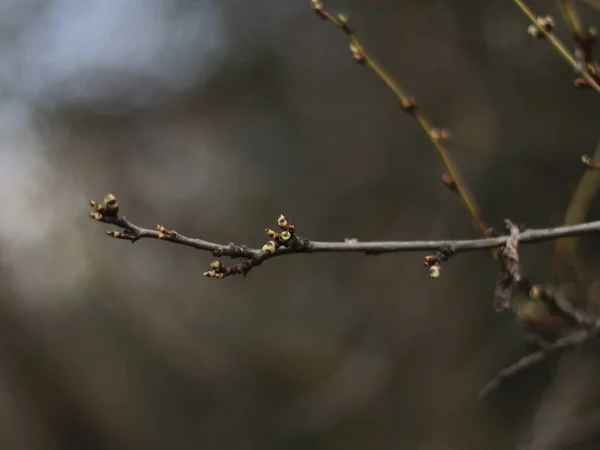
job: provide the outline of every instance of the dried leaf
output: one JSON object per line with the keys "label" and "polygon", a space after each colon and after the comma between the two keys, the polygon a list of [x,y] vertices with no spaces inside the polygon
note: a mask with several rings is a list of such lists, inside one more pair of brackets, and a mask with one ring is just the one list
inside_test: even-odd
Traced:
{"label": "dried leaf", "polygon": [[497,282],[495,288],[493,305],[496,311],[502,311],[509,308],[514,289],[516,285],[520,280],[520,271],[518,249],[519,228],[509,220],[507,219],[504,223],[510,232],[510,236],[505,244],[499,251],[499,256],[501,261],[502,269],[499,280]]}

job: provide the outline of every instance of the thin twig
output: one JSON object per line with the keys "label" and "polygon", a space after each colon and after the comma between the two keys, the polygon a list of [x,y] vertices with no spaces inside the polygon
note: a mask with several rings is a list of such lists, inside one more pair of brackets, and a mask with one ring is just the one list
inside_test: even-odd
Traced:
{"label": "thin twig", "polygon": [[463,180],[444,143],[447,138],[447,133],[434,127],[420,110],[416,102],[369,53],[349,24],[347,17],[341,14],[336,16],[325,9],[322,0],[311,0],[312,7],[321,18],[327,20],[345,33],[349,41],[352,54],[357,62],[368,67],[382,80],[398,99],[403,109],[414,117],[426,134],[439,154],[448,173],[447,175],[452,182],[453,189],[460,197],[472,218],[476,228],[483,234],[488,228],[473,196]]}
{"label": "thin twig", "polygon": [[499,386],[502,381],[519,373],[523,370],[545,359],[559,351],[582,344],[598,334],[600,330],[600,318],[589,314],[583,310],[577,309],[564,296],[559,290],[547,285],[533,284],[526,278],[522,278],[516,285],[531,299],[528,301],[542,301],[549,309],[533,320],[544,324],[553,323],[564,323],[568,331],[561,332],[562,337],[550,342],[532,330],[533,334],[531,335],[538,344],[542,345],[542,349],[526,356],[510,366],[501,370],[493,379],[484,386],[480,392],[480,398],[484,398]]}
{"label": "thin twig", "polygon": [[529,19],[532,23],[539,31],[571,66],[577,72],[578,72],[588,85],[592,87],[596,92],[600,93],[600,86],[596,80],[585,67],[582,68],[580,63],[562,42],[553,32],[552,30],[542,25],[531,9],[527,6],[523,0],[514,0],[515,3]]}
{"label": "thin twig", "polygon": [[530,354],[522,358],[512,365],[502,370],[489,382],[480,390],[479,397],[482,399],[486,397],[492,392],[497,389],[503,381],[532,366],[539,362],[543,361],[551,355],[572,347],[583,344],[597,335],[600,331],[600,326],[594,326],[593,328],[575,331],[551,344],[544,349]]}

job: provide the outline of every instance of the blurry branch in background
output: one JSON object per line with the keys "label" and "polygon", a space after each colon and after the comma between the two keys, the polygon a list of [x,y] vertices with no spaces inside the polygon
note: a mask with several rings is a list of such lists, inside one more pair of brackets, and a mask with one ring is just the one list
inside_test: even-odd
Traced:
{"label": "blurry branch in background", "polygon": [[538,16],[536,17],[532,10],[521,0],[514,0],[516,4],[524,13],[532,23],[528,30],[529,34],[535,38],[544,38],[548,40],[559,53],[573,68],[577,75],[574,80],[575,87],[592,87],[596,92],[600,93],[600,89],[597,65],[593,60],[591,52],[595,38],[595,33],[584,30],[580,20],[569,1],[559,0],[559,4],[575,37],[577,45],[575,54],[571,53],[558,37],[553,33],[554,23],[553,17],[549,16],[544,17]]}
{"label": "blurry branch in background", "polygon": [[[563,223],[566,226],[584,222],[587,217],[592,204],[600,188],[600,141],[599,139],[595,152],[592,157],[585,155],[582,156],[582,162],[587,170],[585,172],[572,195],[566,211]],[[589,277],[587,268],[585,264],[578,256],[577,239],[573,238],[566,238],[557,240],[554,247],[554,258],[556,270],[560,271],[566,266],[570,266],[574,271],[576,276],[582,281]]]}
{"label": "blurry branch in background", "polygon": [[581,160],[583,164],[587,169],[600,170],[600,140],[597,145],[596,150],[592,158],[588,155],[582,155]]}
{"label": "blurry branch in background", "polygon": [[[571,303],[556,290],[542,285],[531,285],[525,276],[521,279],[518,267],[518,254],[514,251],[511,260],[513,264],[510,276],[506,270],[497,287],[502,285],[502,280],[507,279],[512,287],[520,288],[527,296],[527,301],[511,306],[512,292],[501,292],[495,297],[506,308],[513,306],[518,321],[531,331],[536,343],[541,349],[522,358],[512,365],[500,371],[480,392],[480,398],[486,397],[506,379],[560,351],[583,344],[599,334],[600,330],[600,320],[574,308]],[[546,38],[573,68],[576,74],[574,81],[576,87],[591,87],[600,94],[600,69],[592,54],[597,32],[592,29],[586,29],[571,0],[556,0],[575,41],[575,50],[572,54],[553,32],[554,22],[552,16],[536,17],[522,0],[515,0],[516,4],[527,16],[532,23],[527,30],[533,38]],[[600,185],[600,174],[594,171],[600,169],[600,142],[592,159],[585,154],[581,161],[588,170],[581,179],[568,205],[563,226],[584,222]],[[571,265],[580,281],[589,272],[583,263],[577,257],[576,238],[557,240],[554,249],[557,266]],[[549,332],[554,335],[550,341],[546,341],[543,335]]]}
{"label": "blurry branch in background", "polygon": [[318,0],[311,0],[312,7],[319,17],[330,22],[341,30],[348,38],[350,50],[354,59],[358,64],[368,67],[385,83],[398,99],[403,110],[415,118],[430,140],[440,156],[447,171],[443,176],[444,183],[453,191],[459,195],[472,218],[477,229],[484,234],[488,228],[473,196],[463,180],[446,147],[446,141],[450,138],[447,130],[433,127],[418,106],[416,100],[407,93],[368,52],[350,25],[347,17],[342,14],[335,15],[326,10],[322,1]]}
{"label": "blurry branch in background", "polygon": [[489,382],[480,390],[479,397],[484,398],[494,391],[505,380],[559,352],[584,344],[600,334],[600,319],[574,307],[561,291],[550,286],[539,284],[533,284],[527,277],[522,277],[516,284],[516,288],[526,294],[528,299],[524,305],[516,308],[517,317],[529,326],[533,325],[538,327],[543,326],[548,331],[561,333],[560,337],[550,341],[546,341],[538,335],[530,335],[541,349],[522,358],[515,363],[503,369]]}
{"label": "blurry branch in background", "polygon": [[[279,232],[269,229],[265,230],[270,239],[260,249],[232,243],[222,244],[184,236],[174,230],[169,230],[161,225],[157,225],[155,230],[139,227],[120,214],[118,202],[114,195],[108,193],[102,205],[94,201],[89,202],[94,210],[88,215],[97,221],[117,226],[124,231],[106,231],[107,236],[128,241],[133,243],[144,238],[152,238],[187,246],[200,250],[211,252],[216,257],[240,258],[244,260],[236,265],[228,267],[217,261],[210,263],[213,270],[203,274],[208,277],[221,278],[235,274],[245,275],[253,268],[272,258],[289,254],[308,253],[364,253],[370,255],[389,253],[423,251],[432,251],[437,252],[425,257],[425,265],[429,267],[432,278],[438,278],[440,264],[454,254],[459,253],[505,247],[512,237],[514,240],[515,226],[509,221],[513,235],[467,240],[397,241],[379,241],[361,242],[355,239],[347,239],[342,242],[332,242],[312,241],[296,234],[296,227],[281,214],[278,219]],[[518,233],[518,243],[532,243],[546,241],[568,236],[600,232],[600,221],[574,225],[542,229],[528,229]],[[515,258],[516,247],[509,258]],[[500,251],[501,255],[506,255],[506,251]],[[436,265],[437,270],[431,270]],[[503,262],[505,266],[511,265]]]}
{"label": "blurry branch in background", "polygon": [[587,70],[593,77],[596,81],[600,80],[600,68],[594,57],[594,48],[597,36],[597,31],[593,28],[586,28],[583,23],[572,0],[557,0],[566,22],[571,32],[576,46],[575,53],[576,58],[584,65]]}
{"label": "blurry branch in background", "polygon": [[[577,66],[578,77],[586,73],[596,82],[600,79],[600,68],[594,57],[594,51],[597,35],[597,31],[593,28],[586,28],[578,12],[574,0],[556,0],[568,27],[571,32],[575,46],[574,56]],[[563,223],[565,226],[585,221],[592,203],[597,194],[600,187],[600,174],[589,170],[584,173],[575,190],[567,207]],[[577,240],[573,238],[559,240],[554,244],[556,270],[561,271],[567,268],[572,269],[572,273],[581,282],[589,281],[589,274],[585,264],[580,260],[577,250]],[[593,157],[582,155],[582,162],[589,169],[598,169],[600,161],[600,140]],[[579,78],[575,78],[575,86],[583,86],[588,81],[583,81]]]}
{"label": "blurry branch in background", "polygon": [[546,359],[550,356],[572,347],[576,347],[585,343],[600,333],[600,326],[596,325],[588,329],[584,329],[572,332],[566,336],[557,340],[549,345],[548,347],[530,354],[522,358],[512,365],[502,370],[489,382],[480,390],[479,397],[483,399],[499,387],[504,380],[513,376],[533,365]]}

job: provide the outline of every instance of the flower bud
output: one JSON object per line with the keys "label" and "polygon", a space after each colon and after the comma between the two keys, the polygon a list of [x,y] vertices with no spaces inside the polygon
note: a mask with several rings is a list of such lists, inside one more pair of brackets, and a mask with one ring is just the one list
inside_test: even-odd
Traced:
{"label": "flower bud", "polygon": [[280,215],[277,220],[279,226],[283,228],[287,226],[288,224],[287,220],[284,215]]}
{"label": "flower bud", "polygon": [[529,292],[529,295],[531,299],[540,299],[542,294],[542,286],[538,284],[532,286]]}
{"label": "flower bud", "polygon": [[262,251],[266,253],[273,254],[277,248],[277,243],[274,241],[269,241],[262,247]]}
{"label": "flower bud", "polygon": [[354,43],[350,43],[349,46],[350,50],[355,61],[361,65],[365,63],[365,58],[362,52]]}
{"label": "flower bud", "polygon": [[91,207],[95,209],[95,210],[100,212],[104,210],[105,209],[103,206],[92,200],[90,202]]}
{"label": "flower bud", "polygon": [[118,213],[119,207],[118,202],[116,198],[113,194],[109,193],[105,196],[104,201],[104,205],[107,210],[110,214],[115,215]]}
{"label": "flower bud", "polygon": [[216,271],[222,271],[223,267],[223,266],[219,261],[215,260],[210,262],[210,267]]}
{"label": "flower bud", "polygon": [[429,273],[430,277],[435,279],[439,277],[441,273],[441,266],[438,264],[433,264],[429,269]]}

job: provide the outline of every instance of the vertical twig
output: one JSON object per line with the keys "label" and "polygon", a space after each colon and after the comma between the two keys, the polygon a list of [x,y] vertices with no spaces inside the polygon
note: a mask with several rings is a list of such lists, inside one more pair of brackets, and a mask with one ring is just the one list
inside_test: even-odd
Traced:
{"label": "vertical twig", "polygon": [[440,157],[453,183],[453,188],[460,197],[473,220],[475,228],[483,234],[488,228],[474,198],[463,179],[457,167],[453,161],[444,143],[446,139],[443,132],[432,126],[429,121],[419,108],[414,98],[408,95],[405,91],[370,54],[361,42],[349,24],[347,17],[341,14],[336,16],[325,9],[322,0],[311,0],[312,7],[320,17],[332,23],[345,33],[349,41],[351,52],[357,62],[370,68],[388,87],[395,95],[406,112],[413,116],[429,138]]}
{"label": "vertical twig", "polygon": [[[596,197],[600,188],[600,171],[587,169],[581,178],[569,202],[563,221],[564,225],[571,225],[584,222],[586,219],[593,201]],[[574,236],[557,240],[554,246],[554,255],[555,267],[560,270],[560,266],[567,265],[572,267],[580,279],[586,278],[586,269],[584,265],[580,264],[577,256],[578,250],[577,244],[578,240]],[[600,163],[600,140],[599,140],[594,154],[590,163]]]}
{"label": "vertical twig", "polygon": [[594,58],[593,51],[596,36],[587,29],[582,21],[572,0],[557,0],[565,21],[571,32],[578,50],[581,54],[582,64],[597,81],[600,71],[597,63]]}

